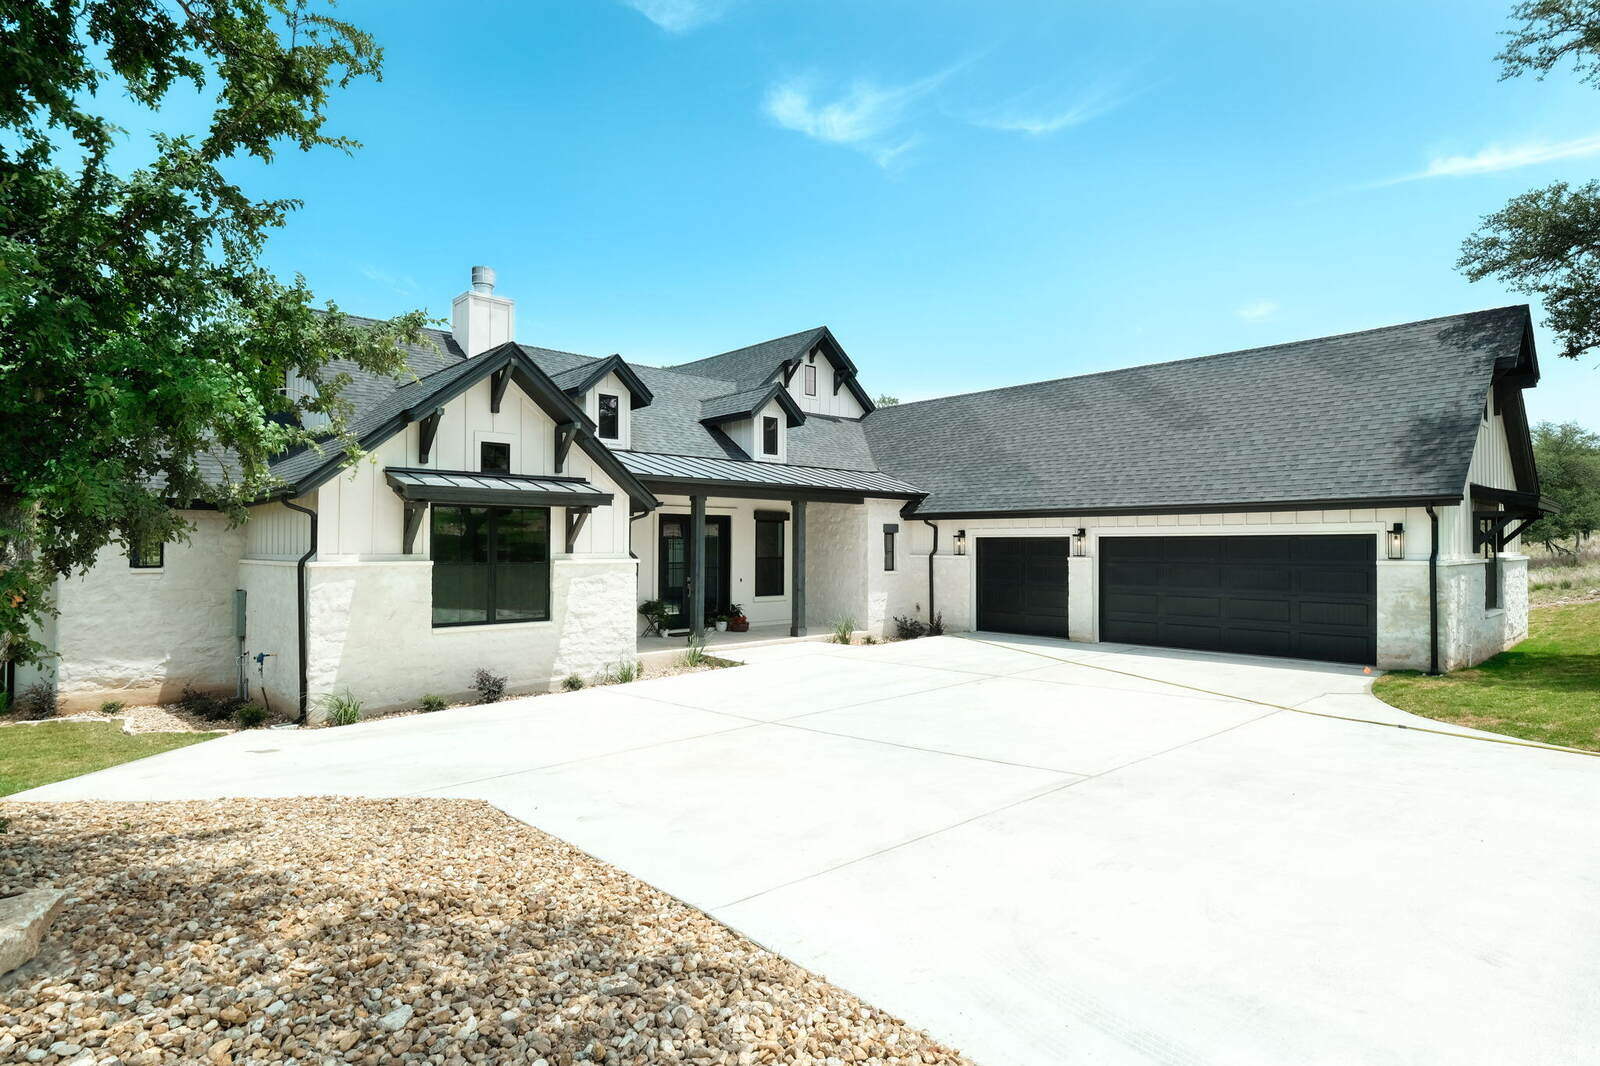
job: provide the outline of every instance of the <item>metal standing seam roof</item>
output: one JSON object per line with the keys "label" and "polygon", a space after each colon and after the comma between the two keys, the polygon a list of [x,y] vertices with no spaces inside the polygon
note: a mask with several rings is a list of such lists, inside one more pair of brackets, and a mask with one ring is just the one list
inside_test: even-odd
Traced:
{"label": "metal standing seam roof", "polygon": [[777,487],[832,489],[869,495],[914,498],[922,495],[922,490],[900,479],[878,471],[845,470],[751,461],[622,451],[617,453],[624,466],[641,479],[675,479],[770,485]]}
{"label": "metal standing seam roof", "polygon": [[388,467],[385,471],[387,482],[401,494],[414,499],[448,496],[453,497],[481,494],[487,498],[521,494],[570,499],[573,506],[597,506],[609,504],[613,496],[588,482],[577,479],[458,471]]}

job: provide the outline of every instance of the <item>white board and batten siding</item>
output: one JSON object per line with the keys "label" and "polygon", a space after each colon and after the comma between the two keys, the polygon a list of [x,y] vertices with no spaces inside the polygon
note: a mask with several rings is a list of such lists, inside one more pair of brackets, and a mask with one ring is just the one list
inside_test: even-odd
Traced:
{"label": "white board and batten siding", "polygon": [[[743,419],[728,423],[721,427],[728,437],[749,456],[756,461],[776,463],[785,463],[787,459],[787,415],[777,401],[773,400],[760,410],[753,419]],[[762,453],[762,420],[768,416],[778,419],[778,450],[776,456]]]}
{"label": "white board and batten siding", "polygon": [[[796,370],[787,387],[791,396],[804,412],[859,420],[864,414],[862,407],[848,388],[841,384],[835,392],[835,369],[826,356],[813,350]],[[807,365],[814,367],[816,372],[816,395],[807,395],[805,386]]]}
{"label": "white board and batten siding", "polygon": [[[1493,410],[1492,405],[1486,405],[1485,416],[1479,423],[1476,442],[1469,468],[1468,487],[1474,484],[1499,489],[1516,490],[1518,486],[1510,452],[1508,436],[1503,416]],[[1471,555],[1474,524],[1469,505],[1456,509],[1454,536],[1456,542],[1453,546],[1460,555]],[[1521,543],[1519,538],[1507,545],[1507,552],[1520,553]]]}
{"label": "white board and batten siding", "polygon": [[614,440],[603,440],[607,446],[614,449],[631,449],[631,392],[615,373],[608,373],[582,397],[582,407],[587,416],[598,425],[599,417],[599,395],[603,393],[617,396],[619,400],[618,437]]}

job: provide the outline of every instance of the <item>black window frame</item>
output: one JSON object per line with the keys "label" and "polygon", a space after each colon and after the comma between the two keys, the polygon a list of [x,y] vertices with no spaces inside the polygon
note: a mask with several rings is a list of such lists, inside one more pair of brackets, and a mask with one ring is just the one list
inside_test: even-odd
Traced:
{"label": "black window frame", "polygon": [[1483,527],[1480,534],[1485,562],[1485,610],[1499,610],[1503,604],[1503,581],[1500,554],[1497,548],[1498,527],[1495,519],[1485,519],[1481,522]]}
{"label": "black window frame", "polygon": [[[164,554],[165,542],[147,535],[143,537],[135,536],[129,538],[128,555],[130,569],[155,570],[164,568]],[[149,541],[154,539],[154,562],[148,561],[150,545]]]}
{"label": "black window frame", "polygon": [[761,447],[763,455],[774,456],[779,455],[779,419],[774,416],[762,416],[761,427]]}
{"label": "black window frame", "polygon": [[[620,413],[621,407],[619,395],[608,393],[597,393],[597,435],[602,440],[620,440]],[[613,409],[608,413],[606,409],[608,399]],[[608,417],[610,432],[607,433]]]}
{"label": "black window frame", "polygon": [[891,528],[884,528],[884,572],[892,572],[896,570],[895,548],[897,531]]}
{"label": "black window frame", "polygon": [[817,396],[817,374],[815,364],[807,363],[804,368],[804,385],[805,395],[810,396]]}
{"label": "black window frame", "polygon": [[[439,621],[432,616],[436,587],[430,586],[430,622],[432,628],[455,628],[469,626],[507,625],[534,622],[548,622],[552,620],[552,565],[554,532],[552,509],[548,507],[511,508],[464,504],[434,504],[430,506],[429,522],[430,538],[430,561],[435,561],[433,554],[436,539],[434,535],[435,524],[441,512],[459,510],[483,510],[490,514],[486,547],[487,560],[483,565],[488,571],[486,587],[486,616],[483,620]],[[525,512],[544,512],[546,540],[543,564],[545,569],[544,594],[541,617],[531,618],[522,617],[502,620],[496,618],[497,609],[498,529],[500,516],[512,511]]]}
{"label": "black window frame", "polygon": [[[510,442],[485,440],[480,442],[479,471],[486,473],[511,473],[511,446]],[[504,449],[504,469],[492,469],[489,464],[487,453],[491,449]]]}
{"label": "black window frame", "polygon": [[[754,554],[754,594],[757,598],[780,597],[787,595],[787,553],[785,519],[757,517],[755,521]],[[763,523],[776,527],[776,554],[762,554],[763,542],[762,529]],[[763,579],[773,580],[772,567],[763,568],[763,561],[770,564],[774,559],[777,563],[775,570],[777,590],[772,592],[770,585],[763,585]]]}

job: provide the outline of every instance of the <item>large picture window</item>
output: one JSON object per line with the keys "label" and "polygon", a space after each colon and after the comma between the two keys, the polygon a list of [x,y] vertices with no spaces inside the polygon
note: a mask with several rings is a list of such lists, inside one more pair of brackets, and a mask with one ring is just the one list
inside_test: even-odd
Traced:
{"label": "large picture window", "polygon": [[550,559],[549,544],[550,511],[546,508],[517,509],[434,505],[431,518],[432,620],[435,627],[545,620],[549,618]]}
{"label": "large picture window", "polygon": [[757,517],[755,525],[755,595],[759,597],[784,595],[785,591],[784,521]]}

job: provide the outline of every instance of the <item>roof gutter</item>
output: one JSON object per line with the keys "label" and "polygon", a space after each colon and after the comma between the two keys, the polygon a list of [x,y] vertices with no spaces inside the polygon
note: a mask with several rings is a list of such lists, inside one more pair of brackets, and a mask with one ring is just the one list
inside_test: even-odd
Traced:
{"label": "roof gutter", "polygon": [[309,561],[316,553],[318,548],[318,516],[316,511],[286,499],[282,501],[287,508],[305,514],[309,517],[309,548],[297,561],[298,676],[298,724],[303,725],[307,724],[309,698],[307,657],[308,643],[306,568]]}
{"label": "roof gutter", "polygon": [[1256,513],[1279,511],[1447,506],[1459,503],[1463,497],[1459,493],[1450,495],[1414,497],[1383,497],[1269,501],[1242,503],[1185,503],[1144,506],[1133,505],[1068,508],[1021,508],[998,510],[938,511],[919,512],[909,516],[921,519],[952,520],[998,518],[1103,516],[1107,515]]}

